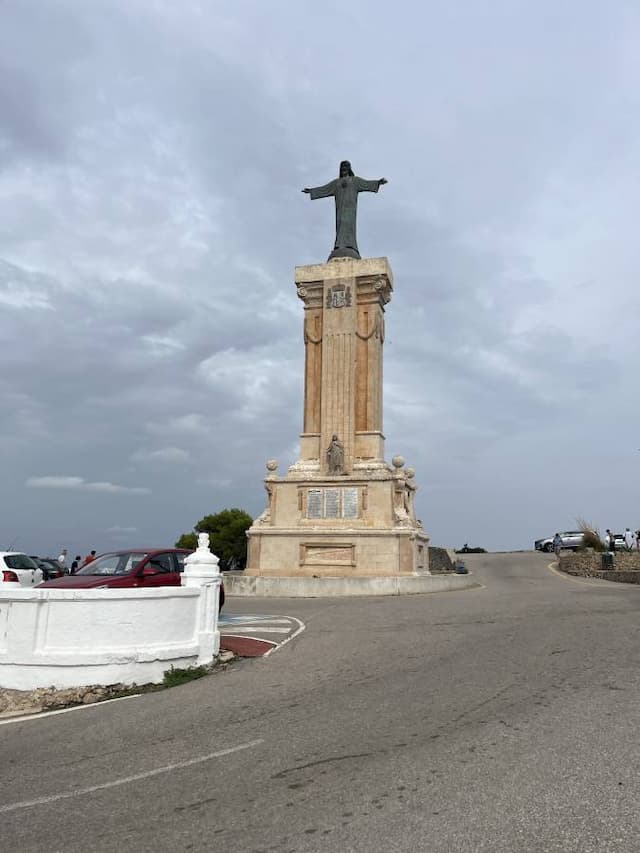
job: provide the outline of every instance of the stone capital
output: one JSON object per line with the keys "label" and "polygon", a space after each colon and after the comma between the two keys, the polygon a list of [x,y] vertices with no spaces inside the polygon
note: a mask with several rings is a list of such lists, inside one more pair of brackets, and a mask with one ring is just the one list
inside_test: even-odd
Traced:
{"label": "stone capital", "polygon": [[322,308],[323,302],[323,295],[324,285],[323,281],[306,281],[302,284],[296,280],[298,297],[304,302],[305,309]]}
{"label": "stone capital", "polygon": [[381,274],[370,276],[358,278],[357,297],[358,304],[375,303],[380,304],[382,307],[390,301],[393,288],[391,281],[386,275]]}
{"label": "stone capital", "polygon": [[298,286],[325,282],[335,279],[370,277],[374,279],[381,276],[387,279],[389,286],[393,290],[393,274],[387,257],[367,258],[358,260],[349,258],[337,258],[322,264],[315,264],[295,267],[295,281]]}

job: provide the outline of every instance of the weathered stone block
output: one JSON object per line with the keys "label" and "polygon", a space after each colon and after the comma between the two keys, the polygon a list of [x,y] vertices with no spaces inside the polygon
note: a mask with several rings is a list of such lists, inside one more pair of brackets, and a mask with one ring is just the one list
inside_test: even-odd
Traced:
{"label": "weathered stone block", "polygon": [[627,583],[640,583],[640,551],[616,551],[613,555],[613,568],[603,570],[602,563],[602,554],[591,551],[579,551],[574,553],[562,554],[559,559],[559,566],[562,571],[575,576],[598,578]]}

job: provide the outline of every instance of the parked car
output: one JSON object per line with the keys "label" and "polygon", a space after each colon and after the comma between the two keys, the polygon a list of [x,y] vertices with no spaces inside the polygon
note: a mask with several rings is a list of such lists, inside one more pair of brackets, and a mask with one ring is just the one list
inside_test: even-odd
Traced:
{"label": "parked car", "polygon": [[[126,550],[104,553],[72,575],[65,576],[39,584],[41,588],[76,589],[104,589],[142,587],[148,588],[162,586],[180,586],[185,559],[192,551],[185,549],[157,549],[153,550]],[[220,589],[219,610],[223,606],[225,598],[224,587],[221,583]]]}
{"label": "parked car", "polygon": [[0,586],[21,587],[29,588],[40,584],[43,579],[43,571],[33,559],[24,553],[11,551],[2,551],[0,555]]}
{"label": "parked car", "polygon": [[[576,550],[583,545],[584,539],[584,534],[580,531],[567,531],[559,533],[562,541],[562,549]],[[549,552],[553,551],[553,541],[554,535],[549,537],[536,540],[534,544],[535,549],[545,552]]]}
{"label": "parked car", "polygon": [[620,533],[613,533],[614,542],[614,546],[616,551],[623,551],[627,550],[626,541],[624,535]]}
{"label": "parked car", "polygon": [[46,581],[61,577],[65,574],[65,570],[55,558],[42,558],[34,555],[30,555],[32,560],[42,569],[43,575],[43,580]]}

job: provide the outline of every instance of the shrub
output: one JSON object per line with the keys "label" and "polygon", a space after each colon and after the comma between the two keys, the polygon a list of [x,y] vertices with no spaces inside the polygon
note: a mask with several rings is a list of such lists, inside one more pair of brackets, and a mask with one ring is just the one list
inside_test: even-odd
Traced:
{"label": "shrub", "polygon": [[197,545],[197,534],[203,532],[208,533],[210,538],[210,549],[219,559],[220,571],[245,569],[247,554],[247,537],[246,532],[253,522],[252,517],[243,510],[236,508],[222,510],[216,514],[204,516],[194,527],[194,532],[184,534],[177,540],[176,547],[196,549]]}
{"label": "shrub", "polygon": [[455,550],[455,553],[459,554],[461,553],[465,554],[472,553],[487,553],[486,549],[479,547],[471,547],[466,544],[460,549]]}
{"label": "shrub", "polygon": [[596,551],[601,552],[605,551],[605,545],[601,538],[599,530],[595,525],[589,523],[583,518],[578,517],[577,522],[578,526],[583,535],[583,543],[581,547],[583,549],[590,548]]}
{"label": "shrub", "polygon": [[208,668],[204,666],[199,666],[183,668],[174,668],[172,665],[169,670],[165,671],[163,678],[163,685],[166,687],[174,687],[202,677],[208,674]]}

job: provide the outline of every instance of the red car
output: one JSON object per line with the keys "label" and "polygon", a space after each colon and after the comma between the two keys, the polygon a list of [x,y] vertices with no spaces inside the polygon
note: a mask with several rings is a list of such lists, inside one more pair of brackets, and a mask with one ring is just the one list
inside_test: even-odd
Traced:
{"label": "red car", "polygon": [[[94,588],[96,589],[167,586],[180,586],[185,559],[192,551],[184,549],[163,549],[161,550],[130,550],[105,553],[72,575],[65,576],[39,584],[37,588],[80,589]],[[220,585],[219,609],[223,606],[225,597],[223,584]]]}

